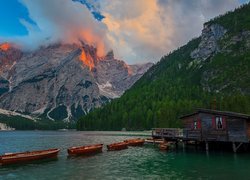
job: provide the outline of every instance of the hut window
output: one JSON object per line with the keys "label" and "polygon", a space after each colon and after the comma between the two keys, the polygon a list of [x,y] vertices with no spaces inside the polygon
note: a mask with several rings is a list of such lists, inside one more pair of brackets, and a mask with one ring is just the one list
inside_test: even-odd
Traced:
{"label": "hut window", "polygon": [[216,117],[215,121],[216,119],[216,129],[223,129],[223,122],[222,117],[218,117],[220,116]]}
{"label": "hut window", "polygon": [[197,128],[197,121],[195,119],[194,124],[194,130],[198,129]]}
{"label": "hut window", "polygon": [[193,123],[193,128],[194,130],[201,129],[201,119],[197,118],[199,119],[195,119]]}

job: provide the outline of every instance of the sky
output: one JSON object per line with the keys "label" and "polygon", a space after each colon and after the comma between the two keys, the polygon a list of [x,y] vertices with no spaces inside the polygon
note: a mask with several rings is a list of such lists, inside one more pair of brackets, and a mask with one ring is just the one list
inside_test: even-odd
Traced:
{"label": "sky", "polygon": [[31,51],[43,46],[49,45],[55,43],[77,43],[84,42],[97,47],[98,55],[102,56],[112,49],[116,58],[124,60],[129,64],[141,63],[150,61],[155,63],[164,55],[183,45],[193,38],[200,35],[204,23],[210,19],[224,13],[237,7],[244,3],[250,2],[247,0],[125,0],[27,0],[0,0],[0,43],[5,42],[15,43],[24,50]]}

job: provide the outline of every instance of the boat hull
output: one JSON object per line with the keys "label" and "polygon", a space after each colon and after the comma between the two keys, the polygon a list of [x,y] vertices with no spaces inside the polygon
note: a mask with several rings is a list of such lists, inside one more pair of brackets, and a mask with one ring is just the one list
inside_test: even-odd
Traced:
{"label": "boat hull", "polygon": [[126,149],[128,148],[128,143],[122,142],[120,143],[116,143],[108,145],[107,146],[108,151],[116,151]]}
{"label": "boat hull", "polygon": [[129,140],[125,140],[124,142],[128,143],[128,146],[143,146],[145,141],[144,139],[133,139]]}
{"label": "boat hull", "polygon": [[97,145],[92,145],[88,146],[76,147],[69,148],[67,151],[68,151],[68,155],[72,156],[85,155],[89,155],[93,154],[100,153],[102,152],[103,144],[99,144]]}
{"label": "boat hull", "polygon": [[60,150],[58,149],[48,149],[50,150],[39,151],[25,152],[21,153],[17,153],[6,155],[4,155],[0,156],[0,165],[8,165],[13,164],[26,163],[30,162],[35,161],[46,159],[51,159],[56,158]]}

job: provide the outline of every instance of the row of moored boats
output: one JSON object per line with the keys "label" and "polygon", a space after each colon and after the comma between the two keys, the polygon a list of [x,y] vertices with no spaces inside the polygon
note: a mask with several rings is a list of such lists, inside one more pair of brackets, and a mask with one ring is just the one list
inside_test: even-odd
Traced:
{"label": "row of moored boats", "polygon": [[[4,155],[0,156],[0,165],[4,165],[21,163],[33,161],[37,160],[48,159],[56,158],[60,150],[61,149],[49,149],[47,150],[35,151],[16,153],[5,153]],[[102,152],[103,146],[103,144],[96,144],[92,145],[76,147],[72,147],[68,149],[67,150],[69,156],[89,155],[98,153]],[[110,151],[114,151],[118,150],[127,149],[129,145],[130,146],[141,146],[145,143],[144,139],[143,139],[137,138],[139,139],[131,139],[120,142],[107,145],[107,150]]]}

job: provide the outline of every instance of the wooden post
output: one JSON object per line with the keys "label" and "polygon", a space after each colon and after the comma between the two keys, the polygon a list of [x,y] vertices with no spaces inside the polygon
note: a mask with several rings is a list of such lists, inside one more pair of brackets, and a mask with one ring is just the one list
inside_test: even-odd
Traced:
{"label": "wooden post", "polygon": [[236,153],[237,151],[235,142],[232,142],[233,152]]}
{"label": "wooden post", "polygon": [[239,148],[240,148],[243,143],[242,142],[240,143],[239,144],[237,147],[235,142],[232,142],[233,152],[236,153]]}
{"label": "wooden post", "polygon": [[208,153],[209,149],[209,145],[207,141],[206,142],[206,150]]}
{"label": "wooden post", "polygon": [[184,141],[182,141],[183,149],[185,149],[186,142]]}
{"label": "wooden post", "polygon": [[183,152],[185,152],[186,146],[186,141],[182,141]]}

